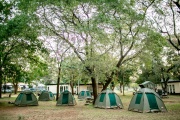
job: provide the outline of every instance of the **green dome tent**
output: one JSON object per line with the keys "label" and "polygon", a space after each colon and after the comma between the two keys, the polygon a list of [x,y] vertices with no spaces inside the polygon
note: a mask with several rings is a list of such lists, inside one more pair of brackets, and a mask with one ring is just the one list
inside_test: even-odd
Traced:
{"label": "green dome tent", "polygon": [[20,106],[29,106],[27,105],[37,106],[38,104],[37,98],[36,97],[32,91],[26,90],[28,91],[22,91],[17,97],[14,103],[15,105]]}
{"label": "green dome tent", "polygon": [[78,95],[78,99],[81,99],[92,98],[91,93],[89,90],[82,90]]}
{"label": "green dome tent", "polygon": [[39,101],[51,101],[55,99],[55,98],[52,92],[51,91],[47,91],[46,90],[42,91],[42,92],[39,96]]}
{"label": "green dome tent", "polygon": [[131,100],[131,102],[130,102],[128,110],[130,111],[145,112],[166,112],[167,110],[164,104],[164,103],[160,97],[154,90],[147,88],[143,88],[141,89],[135,93],[135,94]]}
{"label": "green dome tent", "polygon": [[56,105],[58,106],[59,105],[76,105],[76,102],[71,92],[70,92],[66,90],[65,91],[61,93]]}
{"label": "green dome tent", "polygon": [[107,89],[105,90],[100,93],[96,99],[94,106],[94,107],[103,108],[123,108],[123,105],[120,98],[116,93],[109,89]]}

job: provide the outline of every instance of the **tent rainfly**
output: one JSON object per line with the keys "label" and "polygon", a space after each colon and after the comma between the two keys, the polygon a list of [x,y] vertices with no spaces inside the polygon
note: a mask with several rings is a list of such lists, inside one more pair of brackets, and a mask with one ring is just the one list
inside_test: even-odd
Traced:
{"label": "tent rainfly", "polygon": [[149,81],[146,81],[142,83],[139,85],[141,88],[148,88],[154,90],[155,90],[155,84],[153,82]]}
{"label": "tent rainfly", "polygon": [[131,102],[130,102],[128,110],[130,111],[145,112],[166,112],[167,110],[164,104],[164,103],[160,97],[154,90],[147,88],[143,88],[141,89],[135,93],[135,94],[131,100]]}
{"label": "tent rainfly", "polygon": [[76,103],[75,99],[72,94],[72,93],[67,90],[65,90],[65,91],[61,93],[56,105],[58,106],[59,105],[76,105]]}
{"label": "tent rainfly", "polygon": [[116,93],[109,89],[105,89],[107,90],[104,90],[100,93],[96,99],[94,106],[94,107],[101,108],[123,108],[123,106],[122,102],[120,98]]}
{"label": "tent rainfly", "polygon": [[20,106],[31,106],[29,105],[33,106],[37,106],[38,104],[37,98],[36,97],[32,91],[26,90],[28,91],[23,91],[19,94],[14,103],[15,105]]}
{"label": "tent rainfly", "polygon": [[91,94],[89,90],[82,90],[78,95],[78,99],[83,99],[92,98]]}
{"label": "tent rainfly", "polygon": [[42,92],[39,96],[39,101],[51,101],[55,99],[55,98],[52,92],[51,91],[47,91],[46,90],[42,91]]}

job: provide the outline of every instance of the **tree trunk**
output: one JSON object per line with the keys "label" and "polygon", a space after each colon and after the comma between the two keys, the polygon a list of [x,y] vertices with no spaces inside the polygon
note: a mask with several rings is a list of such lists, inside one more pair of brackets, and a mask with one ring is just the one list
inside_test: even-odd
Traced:
{"label": "tree trunk", "polygon": [[112,88],[111,86],[112,91],[114,91],[114,87],[115,89],[114,85]]}
{"label": "tree trunk", "polygon": [[14,94],[17,94],[18,86],[18,81],[17,83],[14,79],[13,81],[14,90]]}
{"label": "tree trunk", "polygon": [[110,77],[107,77],[106,83],[104,85],[102,90],[108,89],[107,88],[110,83],[111,83],[114,73],[115,72],[112,72]]}
{"label": "tree trunk", "polygon": [[14,94],[17,94],[18,87],[18,83],[13,84],[14,86]]}
{"label": "tree trunk", "polygon": [[122,84],[120,82],[120,93],[122,93]]}
{"label": "tree trunk", "polygon": [[58,75],[57,84],[57,88],[56,101],[58,100],[59,96],[59,91],[60,79],[61,67],[59,67],[58,70]]}
{"label": "tree trunk", "polygon": [[167,79],[163,79],[163,83],[161,83],[161,84],[163,91],[164,94],[167,93],[167,86],[169,79],[168,77]]}
{"label": "tree trunk", "polygon": [[71,92],[74,97],[74,83],[71,81],[73,80],[70,81],[71,91]]}
{"label": "tree trunk", "polygon": [[5,95],[7,87],[5,79],[4,78],[4,82],[3,89],[4,91],[3,92]]}
{"label": "tree trunk", "polygon": [[2,82],[0,77],[0,98],[2,98],[2,90],[1,92],[2,88]]}
{"label": "tree trunk", "polygon": [[0,98],[2,98],[2,90],[1,92],[2,88],[2,68],[0,68]]}
{"label": "tree trunk", "polygon": [[109,78],[104,85],[102,91],[107,89],[108,86],[112,80],[113,79]]}
{"label": "tree trunk", "polygon": [[123,96],[125,96],[124,89],[124,84],[123,87]]}
{"label": "tree trunk", "polygon": [[95,101],[97,97],[97,88],[98,90],[96,80],[94,77],[91,77],[92,86],[93,90],[93,95],[94,97],[93,104],[95,104]]}
{"label": "tree trunk", "polygon": [[124,92],[124,75],[122,80],[123,92],[123,97],[125,95]]}
{"label": "tree trunk", "polygon": [[57,102],[59,95],[59,87],[60,81],[60,77],[58,75],[57,84],[57,89],[56,100]]}

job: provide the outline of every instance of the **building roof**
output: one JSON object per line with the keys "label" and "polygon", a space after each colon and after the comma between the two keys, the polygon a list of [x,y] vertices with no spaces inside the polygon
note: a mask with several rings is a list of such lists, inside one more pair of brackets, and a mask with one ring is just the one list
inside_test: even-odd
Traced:
{"label": "building roof", "polygon": [[167,82],[169,83],[178,82],[180,82],[180,80],[176,80],[171,79]]}
{"label": "building roof", "polygon": [[[167,82],[169,83],[180,82],[180,80],[175,80],[171,79]],[[164,82],[162,79],[161,82]]]}

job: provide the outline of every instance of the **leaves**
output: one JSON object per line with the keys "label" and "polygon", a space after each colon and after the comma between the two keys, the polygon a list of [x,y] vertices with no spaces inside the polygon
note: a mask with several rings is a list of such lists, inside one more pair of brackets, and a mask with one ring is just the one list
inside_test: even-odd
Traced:
{"label": "leaves", "polygon": [[[12,12],[9,12],[5,19],[4,19],[2,24],[0,24],[0,62],[0,83],[2,83],[2,80],[6,78],[8,80],[10,80],[17,83],[25,79],[33,80],[31,78],[35,79],[32,76],[28,78],[29,71],[35,71],[36,75],[36,79],[39,76],[41,76],[42,77],[45,72],[42,68],[40,71],[36,69],[31,69],[31,65],[35,65],[33,66],[41,68],[38,64],[41,63],[41,54],[46,51],[43,46],[42,42],[43,41],[37,40],[39,27],[35,26],[38,24],[32,24],[35,17],[30,15],[21,13],[22,14],[18,14],[17,15],[18,11],[16,11],[16,14]],[[14,10],[18,8],[16,2],[11,2],[13,3],[12,5],[14,8]],[[6,6],[7,8],[10,3],[6,3],[9,4]],[[2,4],[5,5],[6,2]],[[38,53],[42,53],[40,54],[38,56]],[[14,17],[9,17],[9,16],[13,16]],[[2,13],[5,14],[7,13]]]}
{"label": "leaves", "polygon": [[[62,1],[56,0],[48,0],[44,1],[40,0],[35,0],[27,1],[21,0],[17,5],[22,14],[17,15],[13,18],[9,19],[5,24],[1,24],[0,43],[2,43],[1,51],[7,51],[1,55],[5,57],[7,52],[8,54],[6,59],[14,62],[16,60],[11,58],[16,56],[20,56],[21,60],[28,60],[28,63],[36,66],[30,69],[35,71],[33,79],[39,76],[43,76],[46,71],[43,72],[43,66],[41,70],[34,63],[38,62],[42,59],[36,55],[41,53],[44,49],[41,40],[40,42],[37,38],[40,32],[45,39],[51,39],[48,42],[50,43],[52,48],[55,46],[58,48],[50,51],[57,51],[55,52],[58,68],[62,62],[62,80],[67,82],[73,76],[75,81],[81,77],[83,82],[89,82],[90,78],[92,83],[96,83],[96,79],[101,82],[107,87],[115,78],[116,72],[120,70],[121,78],[125,76],[128,84],[129,77],[134,75],[135,70],[131,68],[125,68],[130,64],[134,66],[134,68],[141,69],[142,73],[139,80],[145,80],[149,79],[158,82],[161,75],[159,67],[165,69],[163,65],[155,62],[161,62],[161,58],[170,54],[163,53],[165,48],[164,46],[168,47],[165,37],[156,29],[150,18],[157,18],[155,17],[148,17],[152,11],[161,16],[166,15],[164,10],[159,8],[161,1],[147,0],[143,1],[143,0],[138,1],[132,0],[127,1],[125,0],[94,0],[90,1],[86,0],[66,0]],[[66,68],[68,66],[75,66],[82,72],[81,76],[76,70],[78,69]],[[138,65],[134,63],[135,60],[140,63]],[[178,74],[173,68],[173,74]],[[52,39],[55,39],[56,45],[54,43]],[[62,51],[66,52],[61,56]],[[73,56],[74,61],[70,57],[68,56]],[[175,64],[168,61],[168,64]],[[179,37],[174,35],[175,39]],[[168,37],[172,37],[170,34]]]}

